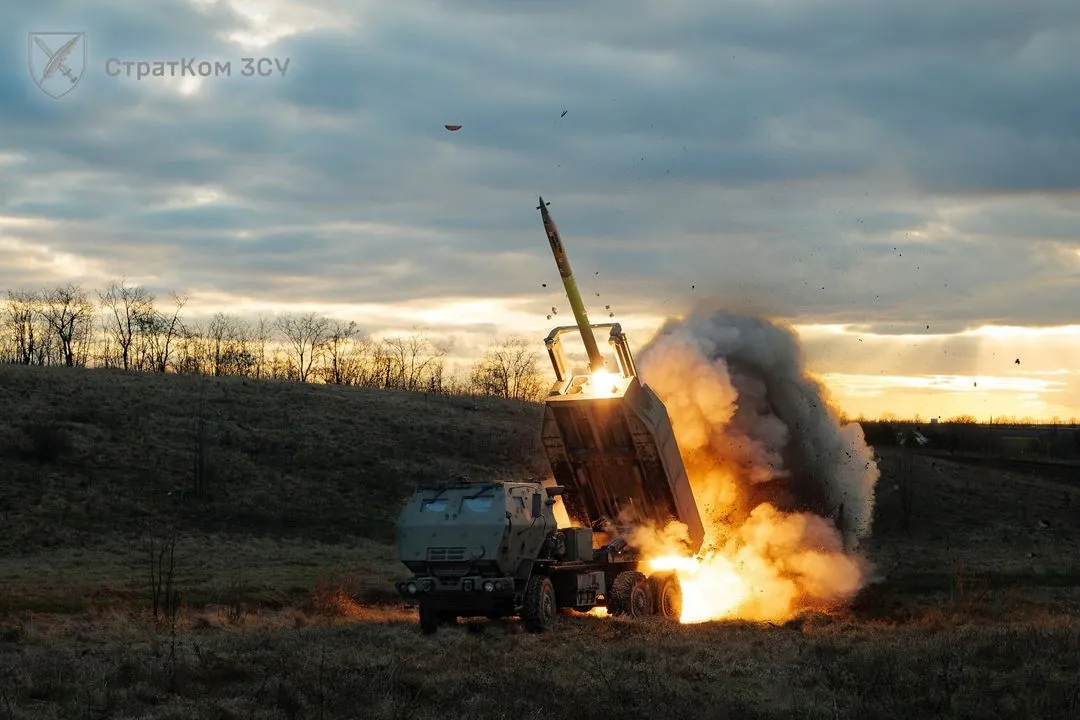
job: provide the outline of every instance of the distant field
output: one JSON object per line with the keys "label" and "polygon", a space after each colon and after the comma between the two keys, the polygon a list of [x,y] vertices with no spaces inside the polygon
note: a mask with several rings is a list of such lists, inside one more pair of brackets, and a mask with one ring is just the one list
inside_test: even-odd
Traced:
{"label": "distant field", "polygon": [[[399,610],[389,582],[401,572],[388,543],[395,513],[412,485],[423,477],[460,473],[501,478],[543,472],[538,440],[539,407],[528,404],[280,383],[0,366],[0,594],[0,718],[543,718],[568,716],[641,718],[656,715],[751,718],[1080,717],[1080,483],[1036,468],[994,469],[883,445],[874,536],[865,546],[881,577],[847,612],[806,617],[782,626],[724,623],[672,627],[659,623],[568,616],[548,635],[528,636],[513,622],[477,625],[487,632],[448,629],[429,639],[418,634],[414,616]],[[151,575],[157,570],[146,545],[176,539],[174,614],[161,593],[158,619],[152,617]]]}

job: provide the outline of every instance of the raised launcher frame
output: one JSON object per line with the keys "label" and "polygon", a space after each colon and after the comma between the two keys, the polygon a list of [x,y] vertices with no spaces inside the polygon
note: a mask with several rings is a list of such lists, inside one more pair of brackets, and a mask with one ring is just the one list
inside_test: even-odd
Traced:
{"label": "raised launcher frame", "polygon": [[[609,343],[614,349],[619,373],[568,374],[561,338],[564,333],[581,330],[578,325],[555,327],[544,340],[556,377],[545,403],[542,437],[545,450],[556,483],[567,488],[561,499],[571,521],[602,536],[606,534],[605,521],[627,526],[651,524],[661,528],[673,520],[686,524],[690,542],[689,553],[696,554],[704,540],[704,528],[666,409],[656,394],[639,380],[628,340],[619,323],[589,324],[590,329],[610,328]],[[624,528],[614,527],[616,535]]]}

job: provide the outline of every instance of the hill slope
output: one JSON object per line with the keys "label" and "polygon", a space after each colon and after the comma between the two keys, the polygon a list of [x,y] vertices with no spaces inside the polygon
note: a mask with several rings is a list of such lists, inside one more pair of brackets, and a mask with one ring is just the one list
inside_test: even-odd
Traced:
{"label": "hill slope", "polygon": [[397,509],[417,481],[460,473],[476,477],[513,477],[545,471],[539,441],[541,407],[524,403],[358,388],[305,385],[233,378],[205,378],[80,369],[0,366],[0,522],[7,531],[0,536],[0,553],[20,553],[42,548],[87,547],[115,535],[134,537],[146,531],[152,515],[188,531],[232,535],[265,535],[334,542],[353,537],[389,541]]}
{"label": "hill slope", "polygon": [[[75,608],[115,601],[148,601],[149,539],[159,543],[177,530],[177,582],[189,603],[215,602],[242,585],[245,597],[281,605],[307,595],[330,572],[353,575],[348,592],[373,601],[394,599],[392,580],[404,572],[390,544],[395,516],[416,481],[462,473],[475,477],[508,478],[547,473],[539,438],[541,407],[535,404],[391,391],[219,378],[168,376],[97,370],[0,366],[0,527],[0,607]],[[1080,486],[1069,479],[972,467],[883,446],[873,536],[864,546],[893,589],[939,592],[949,589],[958,573],[976,573],[1008,586],[1080,583],[1076,555],[1080,534]]]}

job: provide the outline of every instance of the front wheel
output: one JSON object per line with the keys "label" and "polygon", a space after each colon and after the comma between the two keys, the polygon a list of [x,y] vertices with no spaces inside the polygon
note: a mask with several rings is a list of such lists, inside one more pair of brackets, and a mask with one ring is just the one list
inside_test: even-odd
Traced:
{"label": "front wheel", "polygon": [[537,633],[542,632],[550,628],[554,623],[556,612],[556,603],[554,590],[550,579],[546,576],[535,575],[529,580],[526,590],[521,616],[525,629],[530,632]]}

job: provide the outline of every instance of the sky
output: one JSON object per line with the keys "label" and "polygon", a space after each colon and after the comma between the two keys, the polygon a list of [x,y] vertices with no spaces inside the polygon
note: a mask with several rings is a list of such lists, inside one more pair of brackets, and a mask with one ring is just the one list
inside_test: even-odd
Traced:
{"label": "sky", "polygon": [[[725,3],[682,0],[305,0],[39,0],[0,8],[4,60],[0,67],[0,290],[73,282],[96,290],[121,277],[159,293],[186,293],[189,315],[310,310],[357,321],[372,336],[423,327],[465,362],[508,334],[541,339],[569,311],[536,209],[537,195],[550,202],[594,321],[618,320],[641,348],[663,321],[704,301],[793,324],[801,335],[809,367],[850,415],[1080,416],[1080,4],[1073,0],[910,0],[747,0]],[[155,77],[108,73],[120,61],[153,63],[185,60],[231,65],[231,76]],[[27,34],[45,32],[51,50],[79,31],[86,35],[69,56],[77,84],[57,74],[37,85],[46,61]],[[242,76],[244,58],[262,58],[266,76]]]}

